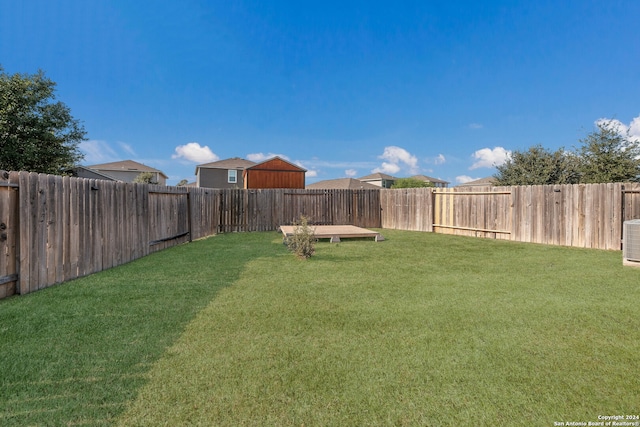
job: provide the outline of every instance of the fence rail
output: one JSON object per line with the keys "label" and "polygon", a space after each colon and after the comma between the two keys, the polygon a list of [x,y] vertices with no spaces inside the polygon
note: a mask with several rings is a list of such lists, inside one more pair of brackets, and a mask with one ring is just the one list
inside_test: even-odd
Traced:
{"label": "fence rail", "polygon": [[616,184],[590,184],[496,187],[488,187],[471,190],[467,188],[386,190],[381,190],[382,228],[424,231],[557,245],[616,250],[621,249],[622,225],[626,220],[640,218],[640,184]]}
{"label": "fence rail", "polygon": [[583,185],[492,187],[475,189],[321,190],[267,189],[246,190],[173,187],[124,183],[17,172],[0,172],[0,298],[17,293],[23,294],[128,262],[158,250],[217,233],[277,230],[278,226],[291,224],[305,214],[311,224],[344,225],[432,232],[529,242],[603,249],[621,249],[622,225],[625,220],[640,218],[640,184],[597,184]]}
{"label": "fence rail", "polygon": [[347,224],[380,228],[380,203],[378,190],[246,190],[170,187],[65,177],[24,172],[0,172],[0,293],[1,298],[17,293],[24,294],[132,261],[153,252],[192,240],[222,232],[276,230],[278,226],[291,224],[303,214],[314,224]]}

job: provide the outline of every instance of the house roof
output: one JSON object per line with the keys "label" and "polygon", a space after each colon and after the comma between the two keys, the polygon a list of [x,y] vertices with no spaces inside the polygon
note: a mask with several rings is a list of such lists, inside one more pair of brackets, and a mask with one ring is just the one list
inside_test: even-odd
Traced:
{"label": "house roof", "polygon": [[72,168],[67,171],[71,173],[75,176],[79,176],[79,171],[82,170],[86,171],[92,174],[101,179],[103,179],[111,181],[119,181],[118,179],[114,177],[95,169],[90,168],[92,167],[82,166],[76,166]]}
{"label": "house roof", "polygon": [[109,172],[110,171],[122,171],[145,172],[151,172],[158,173],[164,177],[165,179],[168,178],[162,171],[132,160],[124,160],[122,161],[86,166],[90,169]]}
{"label": "house roof", "polygon": [[449,184],[449,182],[435,178],[424,175],[415,175],[410,177],[411,178],[416,179],[427,182],[438,183]]}
{"label": "house roof", "polygon": [[283,162],[288,165],[297,170],[304,172],[307,170],[286,160],[278,156],[275,156],[264,161],[253,165],[246,168],[247,169],[259,169],[264,165],[271,163],[278,162]]}
{"label": "house roof", "polygon": [[462,184],[459,185],[459,187],[468,186],[491,186],[495,185],[496,180],[495,178],[491,176],[492,177],[487,177],[479,179]]}
{"label": "house roof", "polygon": [[233,157],[235,158],[231,158],[208,163],[202,164],[196,166],[196,175],[199,168],[218,169],[224,169],[228,170],[235,169],[242,170],[247,168],[256,164],[255,162],[237,157]]}
{"label": "house roof", "polygon": [[321,181],[306,186],[307,189],[371,189],[380,190],[381,187],[361,181],[356,179],[350,178],[341,178],[339,179],[333,179]]}
{"label": "house roof", "polygon": [[358,178],[358,180],[364,181],[371,180],[394,180],[398,178],[386,174],[380,173],[374,173],[369,175]]}

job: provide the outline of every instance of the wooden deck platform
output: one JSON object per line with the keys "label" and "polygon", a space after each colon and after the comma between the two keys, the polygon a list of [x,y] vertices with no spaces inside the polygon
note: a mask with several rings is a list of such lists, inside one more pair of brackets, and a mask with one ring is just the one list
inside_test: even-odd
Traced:
{"label": "wooden deck platform", "polygon": [[[328,238],[332,242],[340,242],[340,238],[358,238],[373,237],[376,242],[384,240],[384,237],[379,233],[374,231],[351,225],[311,225],[310,227],[314,229],[315,238],[322,239]],[[289,235],[293,235],[296,226],[280,226],[279,228],[285,238]]]}

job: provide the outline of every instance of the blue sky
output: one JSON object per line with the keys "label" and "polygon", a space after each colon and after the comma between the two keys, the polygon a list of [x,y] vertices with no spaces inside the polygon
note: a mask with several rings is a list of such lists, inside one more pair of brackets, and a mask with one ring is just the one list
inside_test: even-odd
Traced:
{"label": "blue sky", "polygon": [[622,128],[640,138],[640,1],[426,1],[239,1],[23,0],[0,0],[0,63],[7,72],[35,73],[40,68],[57,84],[57,95],[85,125],[89,140],[82,144],[86,165],[131,159],[165,171],[172,185],[183,179],[194,180],[195,165],[234,156],[258,160],[277,154],[308,169],[307,183],[342,177],[360,177],[378,171],[401,177],[421,173],[457,184],[491,175],[509,152],[539,144],[551,149],[576,147],[599,119],[615,119]]}

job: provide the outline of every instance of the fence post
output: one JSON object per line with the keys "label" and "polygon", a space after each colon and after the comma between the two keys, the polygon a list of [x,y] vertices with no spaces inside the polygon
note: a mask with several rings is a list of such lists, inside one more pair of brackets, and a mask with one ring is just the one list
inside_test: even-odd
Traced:
{"label": "fence post", "polygon": [[7,297],[19,292],[19,276],[18,271],[19,249],[19,221],[18,208],[19,186],[16,173],[14,172],[0,171],[0,252],[3,256],[0,257],[0,298]]}

